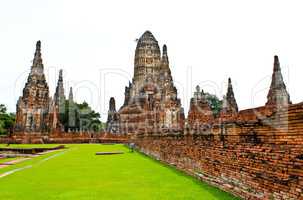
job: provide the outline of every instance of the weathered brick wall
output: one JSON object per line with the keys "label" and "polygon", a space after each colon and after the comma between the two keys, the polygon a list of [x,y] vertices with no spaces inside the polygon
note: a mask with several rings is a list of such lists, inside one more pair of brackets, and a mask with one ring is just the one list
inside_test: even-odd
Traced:
{"label": "weathered brick wall", "polygon": [[232,119],[222,119],[207,127],[203,126],[200,131],[186,131],[185,134],[173,135],[143,135],[139,136],[134,140],[141,151],[158,159],[173,165],[183,170],[223,189],[246,199],[303,199],[303,104],[296,104],[280,111],[274,110],[270,110],[266,107],[241,111],[237,117]]}

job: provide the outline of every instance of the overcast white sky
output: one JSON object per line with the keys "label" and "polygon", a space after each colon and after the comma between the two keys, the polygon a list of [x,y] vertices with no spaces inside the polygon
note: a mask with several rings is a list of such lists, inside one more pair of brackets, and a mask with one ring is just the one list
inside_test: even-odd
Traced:
{"label": "overcast white sky", "polygon": [[136,45],[135,40],[146,30],[151,30],[161,46],[167,43],[171,69],[186,113],[187,114],[189,101],[195,86],[199,83],[205,91],[214,93],[220,97],[225,93],[227,78],[232,77],[235,95],[240,109],[244,109],[264,105],[272,71],[273,58],[275,54],[279,55],[284,79],[294,103],[302,101],[303,97],[301,90],[303,70],[303,1],[255,0],[250,1],[240,0],[185,1],[141,0],[120,1],[114,0],[108,1],[94,0],[12,0],[6,1],[2,0],[0,7],[0,64],[1,68],[0,91],[0,103],[6,104],[10,111],[15,111],[16,99],[20,96],[31,65],[36,41],[42,40],[42,51],[46,74],[51,93],[54,93],[58,71],[63,68],[66,94],[69,86],[73,86],[76,90],[74,95],[77,101],[87,100],[98,111],[103,114],[102,121],[106,120],[109,96],[115,96],[117,109],[122,105],[124,97],[124,87],[132,77],[134,53]]}

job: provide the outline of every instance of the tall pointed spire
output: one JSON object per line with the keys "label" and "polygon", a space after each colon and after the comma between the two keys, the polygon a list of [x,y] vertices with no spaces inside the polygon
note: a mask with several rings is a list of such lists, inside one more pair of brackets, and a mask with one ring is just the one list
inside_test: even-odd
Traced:
{"label": "tall pointed spire", "polygon": [[227,113],[230,114],[234,114],[238,112],[238,106],[234,95],[233,88],[231,80],[231,78],[228,78],[228,84],[227,93],[225,97],[224,95],[223,102],[222,111],[225,115]]}
{"label": "tall pointed spire", "polygon": [[164,43],[162,50],[162,55],[160,69],[160,76],[163,76],[160,78],[164,79],[167,78],[171,79],[171,72],[169,66],[169,60],[167,51],[167,47]]}
{"label": "tall pointed spire", "polygon": [[64,70],[60,69],[59,74],[59,81],[61,81],[62,83],[63,79],[63,71]]}
{"label": "tall pointed spire", "polygon": [[73,89],[74,88],[70,87],[69,94],[69,101],[72,102],[73,102]]}
{"label": "tall pointed spire", "polygon": [[33,61],[32,67],[31,69],[32,73],[39,73],[37,74],[42,75],[43,73],[43,61],[41,55],[41,42],[40,40],[36,42],[36,48]]}
{"label": "tall pointed spire", "polygon": [[48,113],[50,109],[50,105],[49,90],[43,71],[43,66],[41,54],[41,43],[39,40],[36,44],[35,54],[31,68],[31,70],[24,88],[22,97],[20,97],[17,106],[15,131],[38,132],[45,132],[51,127],[49,121],[49,116],[45,114]]}
{"label": "tall pointed spire", "polygon": [[281,71],[280,64],[278,56],[274,56],[274,65],[273,70],[272,79],[269,91],[267,97],[267,101],[266,105],[276,106],[280,106],[287,105],[291,103],[289,94],[288,94],[283,78]]}
{"label": "tall pointed spire", "polygon": [[162,59],[161,60],[164,65],[164,63],[167,64],[168,67],[169,63],[167,51],[167,47],[164,43],[162,51]]}
{"label": "tall pointed spire", "polygon": [[281,71],[279,59],[277,55],[275,55],[274,58],[274,71]]}
{"label": "tall pointed spire", "polygon": [[115,113],[116,110],[115,101],[114,97],[111,97],[109,103],[109,111],[114,111]]}
{"label": "tall pointed spire", "polygon": [[60,105],[60,104],[65,102],[64,86],[63,85],[63,73],[62,68],[59,72],[59,76],[57,84],[56,91],[54,97],[54,98],[56,105]]}

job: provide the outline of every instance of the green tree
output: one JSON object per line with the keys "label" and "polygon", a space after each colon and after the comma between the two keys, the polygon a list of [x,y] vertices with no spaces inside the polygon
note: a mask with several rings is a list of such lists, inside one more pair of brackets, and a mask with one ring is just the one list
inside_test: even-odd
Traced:
{"label": "green tree", "polygon": [[65,103],[65,112],[61,113],[60,114],[60,121],[64,126],[65,131],[71,130],[74,131],[78,130],[85,131],[89,131],[98,132],[102,130],[103,129],[103,125],[101,121],[100,120],[100,114],[91,109],[91,107],[85,102],[79,104],[74,102],[69,102],[68,99]]}
{"label": "green tree", "polygon": [[1,104],[0,105],[0,135],[5,135],[11,133],[13,129],[15,121],[15,114],[11,113],[7,113],[7,109],[5,105]]}
{"label": "green tree", "polygon": [[78,115],[79,124],[80,128],[85,131],[92,131],[97,132],[101,130],[102,125],[100,120],[100,114],[91,109],[91,107],[85,102],[81,103],[83,104],[77,104],[78,111],[79,117]]}
{"label": "green tree", "polygon": [[221,100],[215,95],[209,93],[205,93],[206,97],[207,100],[209,105],[212,110],[215,117],[218,116],[222,108],[222,103],[223,101]]}
{"label": "green tree", "polygon": [[0,114],[6,113],[7,111],[7,109],[5,105],[4,104],[0,104]]}

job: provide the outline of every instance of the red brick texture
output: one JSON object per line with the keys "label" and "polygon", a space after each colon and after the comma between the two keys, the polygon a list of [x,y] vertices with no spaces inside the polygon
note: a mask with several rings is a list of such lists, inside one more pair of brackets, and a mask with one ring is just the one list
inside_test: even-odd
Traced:
{"label": "red brick texture", "polygon": [[303,104],[296,104],[283,109],[278,110],[268,107],[263,107],[242,111],[235,117],[217,119],[211,124],[197,131],[186,130],[184,134],[172,135],[145,135],[137,136],[134,140],[140,151],[155,158],[175,166],[178,168],[198,177],[203,180],[246,199],[303,199]]}

